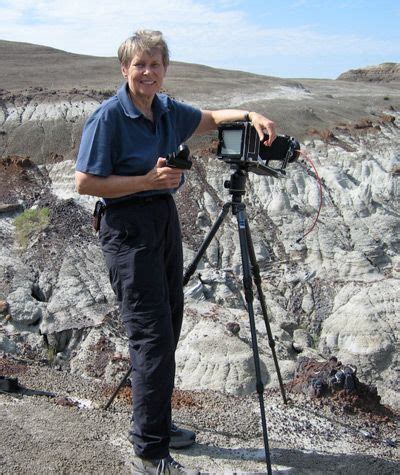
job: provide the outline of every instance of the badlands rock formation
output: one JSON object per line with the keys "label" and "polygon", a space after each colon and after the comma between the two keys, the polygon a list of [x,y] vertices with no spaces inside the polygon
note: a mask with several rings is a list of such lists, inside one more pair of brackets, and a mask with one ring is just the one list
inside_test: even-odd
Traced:
{"label": "badlands rock formation", "polygon": [[400,63],[384,63],[376,66],[372,66],[365,68],[353,69],[342,74],[338,78],[339,80],[354,81],[384,82],[400,81]]}
{"label": "badlands rock formation", "polygon": [[[377,385],[384,402],[396,405],[400,303],[399,206],[400,137],[399,128],[399,89],[376,86],[357,88],[341,81],[294,82],[250,77],[254,83],[245,91],[240,75],[223,89],[205,91],[182,87],[180,99],[217,107],[223,95],[233,91],[231,106],[268,111],[284,130],[302,137],[302,148],[316,165],[323,188],[322,210],[313,232],[301,239],[313,222],[320,204],[320,194],[314,170],[305,159],[291,165],[284,180],[249,174],[245,201],[282,375],[289,382],[293,376],[298,356],[309,356],[324,360],[335,354],[343,362],[357,366],[358,379]],[[49,359],[55,364],[70,367],[71,371],[116,382],[128,367],[126,340],[119,323],[114,300],[99,247],[89,224],[93,199],[78,196],[73,189],[74,158],[83,121],[103,96],[81,92],[49,94],[48,90],[32,94],[3,92],[0,126],[3,156],[31,155],[31,161],[22,166],[19,158],[2,159],[0,222],[0,272],[3,277],[0,287],[0,342],[2,351]],[[236,219],[229,215],[186,288],[186,317],[177,356],[177,385],[184,389],[212,388],[240,395],[255,391],[249,322],[241,283],[241,262]],[[214,157],[212,136],[190,142],[194,163],[186,184],[176,197],[181,216],[186,266],[190,262],[219,213],[223,203],[231,199],[223,183],[231,174],[228,166]],[[50,224],[45,230],[32,234],[26,250],[16,244],[14,218],[25,208],[50,208]],[[264,380],[272,387],[277,381],[259,302],[255,300],[256,322]],[[170,83],[175,96],[178,89],[176,79]]]}

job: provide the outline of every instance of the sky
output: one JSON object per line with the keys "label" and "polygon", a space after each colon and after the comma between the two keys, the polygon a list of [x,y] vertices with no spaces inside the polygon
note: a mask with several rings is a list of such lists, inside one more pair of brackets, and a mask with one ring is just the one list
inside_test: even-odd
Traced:
{"label": "sky", "polygon": [[169,46],[172,60],[203,64],[220,68],[233,69],[274,76],[296,78],[335,78],[346,70],[388,62],[400,62],[400,0],[211,0],[0,0],[0,39],[45,45],[75,53],[99,56],[115,56],[120,43],[140,28],[162,30]]}

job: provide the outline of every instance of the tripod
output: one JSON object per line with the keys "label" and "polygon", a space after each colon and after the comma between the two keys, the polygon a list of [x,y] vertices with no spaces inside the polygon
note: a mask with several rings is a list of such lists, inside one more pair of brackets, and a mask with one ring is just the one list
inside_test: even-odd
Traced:
{"label": "tripod", "polygon": [[[262,380],[253,305],[254,296],[252,286],[253,279],[256,286],[258,295],[267,332],[269,345],[271,349],[280,388],[284,404],[288,404],[275,349],[275,345],[268,318],[265,300],[262,290],[260,272],[255,253],[248,221],[246,214],[246,207],[241,198],[245,193],[245,187],[248,174],[247,162],[232,165],[235,170],[228,181],[224,185],[232,196],[232,200],[224,204],[220,213],[192,262],[188,267],[183,278],[183,285],[186,285],[195,271],[199,262],[204,254],[213,238],[223,222],[230,209],[237,220],[243,272],[243,283],[246,303],[249,316],[254,364],[256,379],[256,390],[258,394],[260,408],[264,445],[268,474],[272,474],[265,409],[263,396],[264,386]],[[105,407],[107,409],[130,374],[130,368]]]}
{"label": "tripod", "polygon": [[245,193],[245,186],[248,173],[245,164],[234,165],[235,170],[229,181],[225,182],[225,188],[229,188],[229,192],[232,196],[232,200],[224,204],[220,214],[206,237],[193,261],[189,266],[184,275],[183,284],[185,286],[195,271],[198,263],[224,220],[230,209],[237,220],[243,272],[243,283],[246,303],[249,316],[254,364],[256,377],[256,388],[259,400],[265,452],[268,474],[272,473],[263,395],[264,385],[262,381],[253,305],[254,296],[252,286],[252,275],[256,286],[268,337],[269,345],[271,349],[282,396],[283,402],[287,405],[287,400],[275,348],[275,344],[268,319],[266,306],[261,284],[260,270],[257,262],[246,212],[246,207],[241,198]]}

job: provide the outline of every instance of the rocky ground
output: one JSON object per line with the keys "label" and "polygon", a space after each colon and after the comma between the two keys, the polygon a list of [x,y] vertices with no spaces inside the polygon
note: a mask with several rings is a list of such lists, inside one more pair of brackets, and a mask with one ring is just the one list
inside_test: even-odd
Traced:
{"label": "rocky ground", "polygon": [[[279,131],[298,137],[307,156],[313,160],[321,178],[322,202],[314,168],[305,159],[290,165],[285,180],[249,174],[245,200],[280,369],[292,402],[286,408],[282,404],[265,324],[259,302],[255,300],[255,317],[274,466],[291,468],[294,473],[398,473],[397,423],[399,368],[400,186],[400,85],[397,65],[380,66],[370,71],[352,73],[343,80],[281,79],[173,62],[165,86],[170,95],[204,108],[227,106],[262,111],[277,122]],[[90,58],[41,47],[0,41],[0,254],[0,375],[15,376],[28,388],[54,391],[60,398],[0,395],[2,422],[0,460],[5,473],[129,473],[129,445],[124,438],[129,420],[127,388],[108,412],[100,409],[128,367],[127,340],[121,327],[97,239],[90,226],[94,198],[79,197],[74,189],[74,160],[84,120],[103,99],[113,93],[121,80],[115,58]],[[198,431],[198,445],[178,456],[184,463],[212,473],[265,470],[258,402],[254,394],[254,368],[249,322],[241,283],[241,260],[235,219],[228,215],[186,288],[186,313],[177,358],[177,392],[174,402],[175,420]],[[204,136],[190,141],[194,164],[183,189],[175,196],[181,217],[186,267],[190,262],[229,196],[224,184],[231,170],[215,157],[215,136]],[[367,400],[331,388],[349,376],[344,369],[349,367],[366,386]],[[322,379],[313,377],[318,364],[327,370],[332,354],[343,361],[343,369],[331,367]],[[307,383],[298,379],[297,364],[311,357]],[[22,216],[29,230],[24,241],[15,219]],[[312,233],[301,239],[315,220],[320,203],[322,208]],[[48,218],[43,225],[38,217],[42,210]],[[87,68],[96,68],[97,74],[87,77]]]}
{"label": "rocky ground", "polygon": [[[2,358],[0,362],[0,372],[18,378],[19,383],[26,388],[54,392],[55,397],[0,394],[0,414],[3,428],[0,432],[1,459],[1,473],[47,473],[82,473],[129,474],[131,447],[125,436],[129,426],[130,389],[123,388],[114,402],[107,411],[103,408],[115,388],[99,381],[85,378],[41,364]],[[393,474],[398,472],[400,465],[396,426],[399,417],[386,408],[371,412],[363,410],[350,414],[343,410],[343,406],[327,398],[310,399],[286,387],[289,404],[284,406],[279,391],[271,390],[265,393],[266,412],[273,469],[275,473],[312,474]],[[197,443],[188,450],[172,452],[174,456],[188,467],[196,467],[204,473],[266,473],[265,456],[260,419],[259,401],[256,394],[241,397],[224,395],[214,391],[175,391],[173,403],[174,420],[181,425],[192,428],[197,434]]]}

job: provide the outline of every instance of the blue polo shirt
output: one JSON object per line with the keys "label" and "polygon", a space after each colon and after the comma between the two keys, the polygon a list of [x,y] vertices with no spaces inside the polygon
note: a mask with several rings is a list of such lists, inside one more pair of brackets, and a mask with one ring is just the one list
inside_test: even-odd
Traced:
{"label": "blue polo shirt", "polygon": [[[136,176],[146,174],[155,166],[159,157],[164,157],[168,154],[176,151],[180,144],[188,140],[200,123],[201,111],[191,106],[172,99],[164,94],[156,94],[152,105],[154,122],[147,119],[135,106],[129,96],[126,83],[118,91],[116,95],[103,102],[89,118],[84,127],[76,164],[76,170],[82,172],[105,177],[109,175]],[[176,190],[170,189],[141,192],[134,195],[146,196],[161,193],[170,193]],[[107,199],[106,202],[113,202],[115,199]]]}

